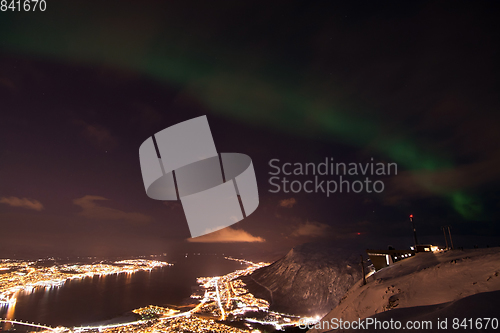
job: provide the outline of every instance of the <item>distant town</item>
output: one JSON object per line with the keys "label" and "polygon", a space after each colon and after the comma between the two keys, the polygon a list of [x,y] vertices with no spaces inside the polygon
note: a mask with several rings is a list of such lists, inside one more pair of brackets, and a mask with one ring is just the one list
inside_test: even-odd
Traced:
{"label": "distant town", "polygon": [[197,278],[198,287],[191,296],[193,305],[174,307],[164,307],[153,305],[137,309],[131,309],[135,316],[135,320],[122,323],[96,326],[64,327],[51,327],[42,323],[32,323],[15,320],[15,309],[17,297],[22,292],[30,292],[40,288],[60,288],[67,280],[114,274],[131,274],[143,270],[148,270],[173,264],[161,261],[144,259],[135,259],[110,262],[100,262],[89,264],[57,264],[53,261],[42,260],[36,261],[25,261],[6,259],[0,260],[0,291],[0,307],[7,307],[7,317],[0,319],[0,324],[7,330],[20,326],[37,331],[50,332],[149,332],[153,331],[174,332],[182,331],[199,332],[213,331],[222,332],[259,332],[261,328],[270,325],[279,330],[292,326],[298,326],[300,322],[316,320],[269,310],[270,302],[258,298],[249,292],[241,278],[251,274],[256,270],[270,264],[263,262],[255,263],[247,260],[225,257],[226,260],[238,261],[247,267],[222,276],[202,277]]}

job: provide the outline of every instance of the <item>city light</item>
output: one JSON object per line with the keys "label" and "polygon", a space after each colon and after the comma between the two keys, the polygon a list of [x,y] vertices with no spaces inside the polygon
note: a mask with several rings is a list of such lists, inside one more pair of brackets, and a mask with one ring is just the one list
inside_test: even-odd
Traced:
{"label": "city light", "polygon": [[150,260],[138,259],[113,262],[108,263],[102,262],[91,264],[57,264],[55,263],[51,266],[38,265],[39,261],[25,261],[2,259],[0,262],[0,270],[7,271],[0,275],[0,306],[5,305],[12,304],[16,299],[15,295],[19,292],[32,292],[39,288],[54,288],[62,286],[66,281],[74,279],[82,279],[87,277],[102,276],[113,274],[129,274],[143,270],[150,271],[155,268],[172,265],[165,262]]}
{"label": "city light", "polygon": [[[46,332],[72,332],[76,333],[91,332],[116,333],[121,332],[177,332],[181,331],[200,332],[214,331],[223,333],[260,332],[259,325],[271,325],[278,330],[291,326],[298,326],[301,320],[314,321],[318,319],[269,311],[269,302],[250,293],[243,279],[258,269],[270,264],[264,262],[254,263],[248,260],[225,257],[225,259],[239,262],[247,267],[222,276],[200,277],[196,280],[200,288],[192,293],[191,298],[195,303],[189,311],[152,305],[132,310],[137,318],[130,322],[110,325],[48,328],[42,325],[38,326],[47,328]],[[171,265],[165,262],[142,259],[114,261],[109,263],[101,262],[90,264],[55,264],[49,267],[32,262],[12,260],[0,260],[0,269],[7,272],[0,276],[0,301],[7,306],[14,306],[19,292],[31,292],[39,288],[56,288],[62,286],[67,280],[121,273],[131,274],[141,270],[151,270],[155,268]],[[246,328],[234,327],[231,322],[246,322]],[[20,324],[9,318],[13,323]]]}

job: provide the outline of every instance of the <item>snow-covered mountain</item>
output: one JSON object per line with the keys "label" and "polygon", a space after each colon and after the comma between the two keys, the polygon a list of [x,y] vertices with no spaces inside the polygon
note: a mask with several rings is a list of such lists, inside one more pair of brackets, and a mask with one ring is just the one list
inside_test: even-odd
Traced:
{"label": "snow-covered mountain", "polygon": [[350,287],[361,278],[360,251],[354,252],[340,248],[334,244],[322,243],[306,243],[293,248],[287,255],[268,266],[260,269],[255,272],[245,281],[254,293],[260,291],[259,297],[265,297],[271,304],[271,309],[282,312],[311,316],[323,316],[336,306],[341,298]]}
{"label": "snow-covered mountain", "polygon": [[[325,322],[355,321],[369,317],[380,320],[401,320],[404,326],[407,320],[430,320],[434,325],[430,331],[438,331],[443,332],[448,330],[436,328],[437,320],[447,318],[449,331],[458,331],[452,327],[454,318],[459,318],[461,324],[475,325],[478,318],[496,317],[500,321],[500,248],[489,248],[491,249],[458,250],[436,253],[420,253],[381,270],[370,276],[366,285],[362,285],[360,280],[348,291],[337,306],[319,322],[322,326],[310,330],[311,333],[325,332],[332,328]],[[500,331],[500,327],[496,330],[481,328],[480,332]],[[475,331],[467,328],[463,325],[459,327],[462,331]],[[406,328],[404,332],[412,332]],[[371,332],[371,330],[361,330],[365,332]]]}

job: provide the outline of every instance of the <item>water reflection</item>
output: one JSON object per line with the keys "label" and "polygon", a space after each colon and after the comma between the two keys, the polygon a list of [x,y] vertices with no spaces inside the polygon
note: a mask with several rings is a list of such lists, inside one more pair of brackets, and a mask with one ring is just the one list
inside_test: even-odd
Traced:
{"label": "water reflection", "polygon": [[0,307],[0,318],[8,316],[13,319],[41,323],[52,326],[62,325],[68,327],[89,324],[122,316],[134,309],[151,305],[166,306],[170,304],[180,304],[191,295],[191,287],[197,285],[196,279],[201,276],[223,275],[240,268],[240,264],[220,258],[210,257],[201,258],[190,258],[178,261],[175,265],[135,273],[125,272],[121,274],[105,275],[68,280],[62,286],[49,288],[39,287],[15,294],[16,303]]}
{"label": "water reflection", "polygon": [[[9,320],[13,320],[14,318],[15,310],[17,301],[17,297],[19,293],[19,291],[17,291],[9,300],[9,301],[6,306],[7,306],[7,312],[5,316],[5,319]],[[8,330],[11,328],[12,324],[8,323],[4,323],[3,328],[4,330]]]}

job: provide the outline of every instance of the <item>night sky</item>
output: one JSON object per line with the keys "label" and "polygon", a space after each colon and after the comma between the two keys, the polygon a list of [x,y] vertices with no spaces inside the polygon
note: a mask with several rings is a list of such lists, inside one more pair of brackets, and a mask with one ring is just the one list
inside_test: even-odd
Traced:
{"label": "night sky", "polygon": [[[456,246],[500,246],[500,187],[499,8],[494,1],[412,2],[276,2],[48,1],[46,12],[0,13],[0,257],[22,256],[134,255],[169,252],[224,252],[230,254],[280,253],[307,241],[326,241],[366,248],[407,247],[413,243],[408,214],[414,214],[420,242],[445,245],[440,226],[451,225]],[[256,212],[230,228],[192,241],[180,202],[158,202],[146,197],[137,152],[143,140],[168,126],[206,114],[218,152],[241,152],[253,158],[261,202]],[[398,163],[398,175],[377,177],[386,185],[382,193],[338,193],[328,197],[323,193],[271,193],[269,161],[321,163],[327,158],[346,163],[371,162]],[[290,180],[307,180],[307,176],[290,176]]]}

